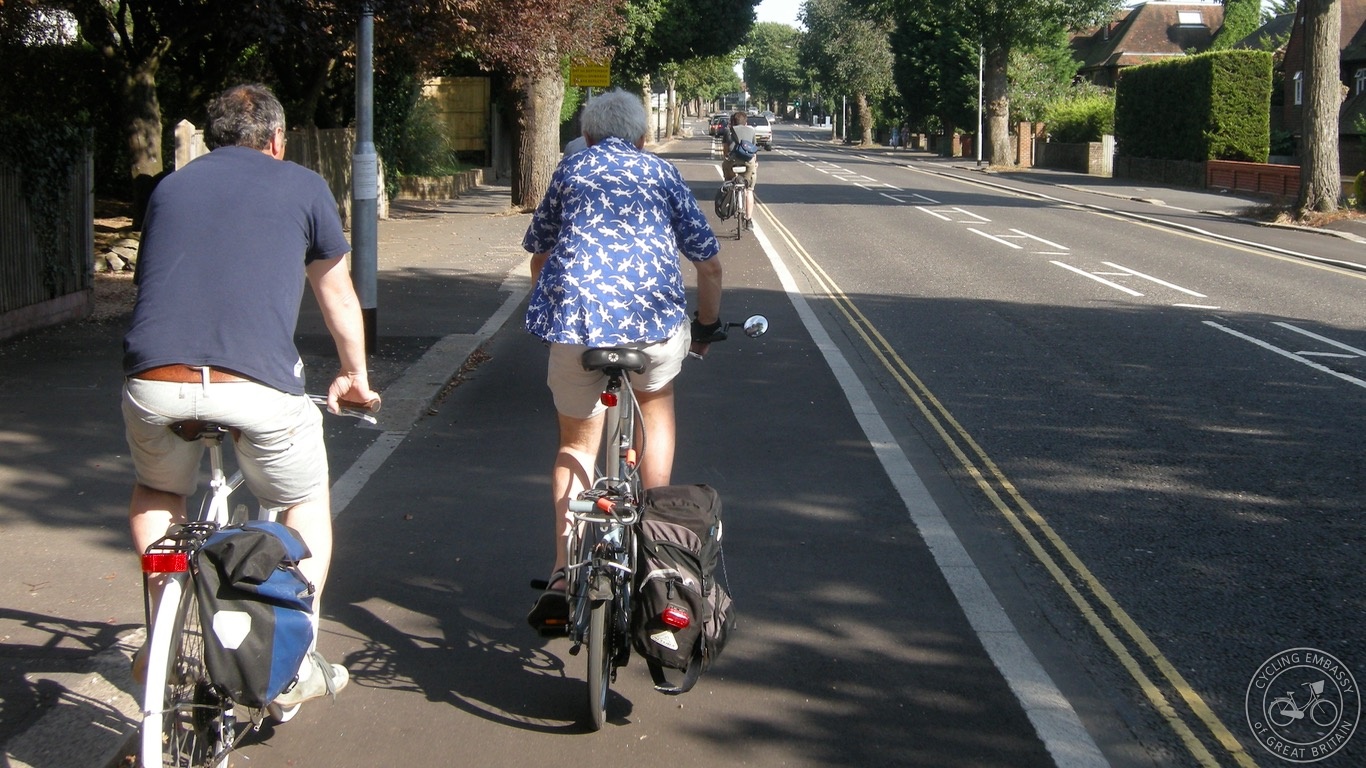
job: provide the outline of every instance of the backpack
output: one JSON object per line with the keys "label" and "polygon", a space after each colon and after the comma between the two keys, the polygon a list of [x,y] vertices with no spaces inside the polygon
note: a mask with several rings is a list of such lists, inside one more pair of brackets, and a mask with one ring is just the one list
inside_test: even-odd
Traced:
{"label": "backpack", "polygon": [[[655,487],[645,492],[637,532],[636,598],[631,630],[633,648],[646,660],[657,691],[670,694],[686,693],[720,654],[737,619],[727,586],[716,579],[716,565],[722,561],[721,536],[721,502],[715,490],[705,485]],[[676,683],[669,682],[666,670],[682,671],[682,680]]]}
{"label": "backpack", "polygon": [[736,212],[735,198],[733,192],[734,185],[732,181],[725,181],[718,190],[714,199],[715,212],[718,217],[723,220],[727,220],[733,217]]}
{"label": "backpack", "polygon": [[312,619],[314,588],[299,571],[297,563],[311,554],[294,530],[274,521],[254,520],[216,530],[195,555],[195,586],[204,638],[204,655],[210,679],[221,692],[239,704],[253,708],[264,708],[297,679],[298,671],[314,640]]}

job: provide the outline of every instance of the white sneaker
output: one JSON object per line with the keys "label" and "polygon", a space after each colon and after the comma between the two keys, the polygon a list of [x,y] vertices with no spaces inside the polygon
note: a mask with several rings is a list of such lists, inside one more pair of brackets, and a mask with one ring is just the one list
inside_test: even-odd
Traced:
{"label": "white sneaker", "polygon": [[329,664],[321,654],[315,651],[310,654],[306,663],[312,663],[311,673],[278,696],[272,704],[272,716],[276,705],[286,717],[282,719],[278,717],[282,722],[295,714],[289,710],[306,701],[326,695],[333,697],[349,683],[349,674],[346,668],[338,664]]}

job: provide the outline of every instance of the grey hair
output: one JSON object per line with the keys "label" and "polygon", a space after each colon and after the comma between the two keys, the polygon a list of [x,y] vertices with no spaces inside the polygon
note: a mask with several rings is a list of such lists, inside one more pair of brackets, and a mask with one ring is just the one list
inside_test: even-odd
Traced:
{"label": "grey hair", "polygon": [[208,107],[208,124],[205,131],[205,143],[211,149],[226,146],[242,146],[260,150],[267,149],[276,130],[284,130],[285,120],[283,107],[268,87],[258,84],[246,84],[229,88],[213,100]]}
{"label": "grey hair", "polygon": [[582,131],[593,144],[609,137],[616,137],[633,143],[642,140],[648,132],[648,121],[642,99],[637,95],[618,89],[613,89],[589,99],[580,116]]}

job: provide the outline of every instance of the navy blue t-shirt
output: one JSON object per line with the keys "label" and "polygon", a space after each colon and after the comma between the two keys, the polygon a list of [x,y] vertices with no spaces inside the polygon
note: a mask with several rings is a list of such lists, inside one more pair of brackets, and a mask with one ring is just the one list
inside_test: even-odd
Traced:
{"label": "navy blue t-shirt", "polygon": [[136,279],[139,289],[131,326],[124,340],[124,370],[127,375],[171,363],[227,369],[294,395],[304,393],[304,370],[293,339],[306,278],[304,265],[312,260],[342,258],[349,250],[332,193],[320,175],[291,162],[277,160],[256,149],[222,146],[162,179],[149,200],[140,248]]}

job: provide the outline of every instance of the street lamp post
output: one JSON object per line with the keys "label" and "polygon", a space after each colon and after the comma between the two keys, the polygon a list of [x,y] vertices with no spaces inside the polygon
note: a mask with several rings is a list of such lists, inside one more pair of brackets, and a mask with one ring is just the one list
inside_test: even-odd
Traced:
{"label": "street lamp post", "polygon": [[352,197],[352,254],[351,265],[352,277],[361,307],[367,352],[373,354],[377,349],[377,231],[378,209],[378,160],[373,138],[373,11],[371,0],[363,0],[357,35],[356,141],[352,159],[351,193]]}
{"label": "street lamp post", "polygon": [[976,148],[976,164],[980,166],[983,160],[983,144],[982,140],[983,124],[983,101],[984,79],[984,45],[979,45],[979,85],[978,94],[977,127],[975,139]]}

